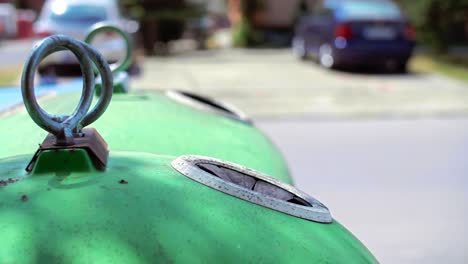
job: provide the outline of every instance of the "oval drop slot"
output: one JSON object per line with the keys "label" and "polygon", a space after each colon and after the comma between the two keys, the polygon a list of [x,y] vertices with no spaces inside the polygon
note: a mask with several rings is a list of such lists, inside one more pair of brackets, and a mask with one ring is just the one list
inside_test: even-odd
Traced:
{"label": "oval drop slot", "polygon": [[166,92],[166,95],[170,98],[174,100],[184,104],[198,109],[215,113],[240,121],[247,124],[253,124],[252,120],[244,113],[235,107],[226,103],[218,101],[214,99],[189,92],[183,91],[171,90]]}
{"label": "oval drop slot", "polygon": [[330,212],[322,203],[292,186],[254,170],[229,162],[202,156],[187,155],[178,158],[172,162],[172,166],[181,173],[189,178],[214,189],[249,202],[297,217],[321,223],[329,223],[333,221]]}
{"label": "oval drop slot", "polygon": [[288,202],[304,206],[312,207],[312,205],[303,199],[285,190],[278,186],[272,184],[231,169],[226,168],[221,166],[210,164],[202,163],[196,165],[203,170],[229,182],[236,184],[250,190],[278,199]]}

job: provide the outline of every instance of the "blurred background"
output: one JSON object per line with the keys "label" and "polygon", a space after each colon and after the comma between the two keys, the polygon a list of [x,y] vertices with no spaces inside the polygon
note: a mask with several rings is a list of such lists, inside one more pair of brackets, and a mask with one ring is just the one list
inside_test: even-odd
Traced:
{"label": "blurred background", "polygon": [[[298,187],[321,200],[331,209],[332,214],[361,239],[382,263],[468,263],[468,232],[464,226],[468,216],[468,109],[468,0],[127,0],[115,1],[67,0],[1,0],[0,6],[0,114],[20,104],[19,81],[23,64],[34,43],[52,34],[66,34],[82,40],[91,25],[102,21],[117,24],[132,36],[136,48],[129,71],[133,91],[175,89],[189,91],[226,101],[244,110],[284,153]],[[72,55],[64,53],[49,57],[40,64],[37,95],[45,96],[70,90],[49,85],[68,82],[81,73]],[[117,61],[124,53],[123,43],[115,35],[109,34],[96,39],[97,45],[110,62]]]}

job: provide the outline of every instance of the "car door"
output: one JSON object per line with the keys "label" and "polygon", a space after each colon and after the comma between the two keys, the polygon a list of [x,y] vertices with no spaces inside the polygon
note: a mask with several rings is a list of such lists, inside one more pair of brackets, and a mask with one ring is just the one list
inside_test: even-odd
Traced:
{"label": "car door", "polygon": [[317,55],[320,46],[326,41],[328,41],[330,34],[330,30],[332,30],[334,18],[333,11],[328,5],[327,0],[318,0],[313,7],[311,14],[307,20],[307,25],[305,29],[305,40],[310,52]]}

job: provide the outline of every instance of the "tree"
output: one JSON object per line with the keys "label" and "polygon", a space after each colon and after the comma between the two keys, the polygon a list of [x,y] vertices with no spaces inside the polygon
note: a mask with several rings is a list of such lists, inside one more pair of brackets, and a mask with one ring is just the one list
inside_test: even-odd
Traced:
{"label": "tree", "polygon": [[200,6],[190,5],[184,0],[121,0],[122,7],[133,17],[139,20],[141,27],[141,31],[143,39],[143,45],[147,54],[149,55],[154,54],[154,47],[155,43],[161,43],[166,44],[170,41],[180,38],[185,28],[186,21],[191,18],[199,16],[202,11]]}
{"label": "tree", "polygon": [[253,46],[259,42],[257,34],[254,28],[254,15],[265,6],[262,0],[241,0],[240,3],[241,20],[237,24],[233,25],[233,41],[235,46],[242,47]]}
{"label": "tree", "polygon": [[[466,34],[464,27],[468,26],[468,0],[402,0],[402,4],[408,12],[409,16],[416,27],[418,32],[419,38],[422,42],[430,47],[436,52],[440,53],[445,52],[453,41],[455,34]],[[459,28],[459,29],[454,32],[454,28]]]}

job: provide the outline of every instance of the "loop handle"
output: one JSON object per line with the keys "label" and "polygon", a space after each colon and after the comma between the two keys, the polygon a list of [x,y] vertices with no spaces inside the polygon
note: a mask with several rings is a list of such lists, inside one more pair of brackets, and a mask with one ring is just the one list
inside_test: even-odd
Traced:
{"label": "loop handle", "polygon": [[[21,82],[21,87],[24,104],[30,116],[36,124],[56,137],[56,144],[61,145],[73,145],[73,132],[78,132],[84,127],[94,122],[104,113],[110,102],[112,96],[113,84],[112,74],[107,62],[99,52],[87,44],[63,35],[56,35],[44,39],[34,47],[24,67]],[[43,110],[38,104],[34,89],[34,79],[37,67],[44,58],[53,53],[64,49],[69,50],[78,58],[83,76],[83,83],[82,94],[78,105],[70,116],[52,116]],[[95,78],[93,70],[93,64],[95,64],[101,76],[103,84],[103,93],[95,107],[89,112],[93,97],[95,85]]]}
{"label": "loop handle", "polygon": [[131,66],[133,53],[133,44],[130,37],[128,33],[127,33],[117,26],[109,23],[103,22],[99,22],[92,26],[85,38],[84,42],[91,45],[93,39],[98,35],[105,32],[109,32],[116,33],[121,36],[125,43],[125,48],[126,52],[125,56],[115,63],[111,64],[110,67],[114,74],[118,72],[125,71]]}

